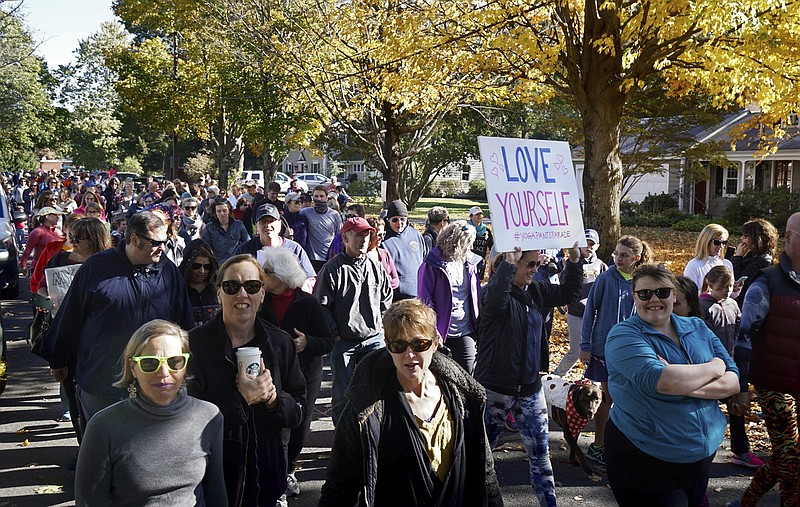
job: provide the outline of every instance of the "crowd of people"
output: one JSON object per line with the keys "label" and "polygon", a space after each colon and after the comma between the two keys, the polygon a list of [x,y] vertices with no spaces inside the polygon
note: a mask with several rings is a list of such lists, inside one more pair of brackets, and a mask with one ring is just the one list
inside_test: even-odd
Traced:
{"label": "crowd of people", "polygon": [[[619,505],[709,505],[706,491],[711,465],[729,423],[733,463],[756,470],[740,504],[752,505],[778,482],[783,505],[797,502],[800,461],[795,405],[800,386],[800,349],[795,338],[800,304],[800,212],[788,218],[785,249],[776,265],[778,230],[763,218],[746,222],[738,247],[728,247],[729,231],[713,223],[699,233],[694,255],[679,278],[665,268],[647,243],[632,235],[619,238],[607,264],[597,256],[600,234],[590,228],[569,250],[496,252],[481,207],[474,206],[467,217],[452,217],[444,206],[430,208],[423,233],[411,224],[403,201],[389,202],[380,216],[370,216],[338,185],[302,189],[295,181],[283,198],[275,181],[263,189],[250,180],[223,190],[211,179],[196,184],[150,181],[138,189],[132,181],[86,175],[17,175],[9,194],[13,206],[31,215],[30,233],[17,232],[25,246],[19,266],[31,271],[31,289],[54,304],[36,303],[48,321],[41,352],[62,388],[64,421],[72,420],[80,446],[76,461],[77,505],[195,505],[280,506],[303,489],[295,474],[320,390],[325,355],[333,373],[331,416],[336,429],[321,505],[503,505],[491,453],[503,429],[519,432],[529,460],[530,483],[539,506],[557,505],[556,484],[549,453],[548,416],[540,375],[578,376],[581,361],[585,378],[600,385],[602,399],[587,457],[604,467]],[[754,385],[774,452],[767,464],[750,451],[744,417],[750,408],[749,384]],[[549,358],[549,332],[555,307],[567,313],[569,350],[554,368]],[[47,285],[50,274],[73,266],[65,295]],[[730,421],[719,407],[726,403]]]}

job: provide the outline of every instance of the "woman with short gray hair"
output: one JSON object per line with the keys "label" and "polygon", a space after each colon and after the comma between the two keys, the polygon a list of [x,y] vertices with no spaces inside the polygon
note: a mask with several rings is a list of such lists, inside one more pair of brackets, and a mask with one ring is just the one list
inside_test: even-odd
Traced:
{"label": "woman with short gray hair", "polygon": [[267,277],[265,285],[266,297],[259,313],[260,317],[284,330],[293,340],[302,372],[305,378],[307,393],[304,409],[306,416],[302,424],[293,428],[288,445],[287,474],[287,496],[299,495],[300,489],[295,474],[296,462],[302,450],[304,441],[309,433],[312,420],[313,408],[320,390],[323,367],[322,356],[331,351],[334,340],[318,300],[313,296],[300,289],[306,281],[306,275],[296,255],[284,248],[265,248],[262,254],[264,260],[263,267]]}
{"label": "woman with short gray hair", "polygon": [[481,259],[470,251],[476,236],[475,228],[462,219],[451,223],[438,234],[436,246],[426,257],[418,272],[418,297],[434,310],[437,315],[436,327],[445,344],[451,351],[456,362],[472,375],[474,370],[476,354],[476,340],[480,282],[477,275],[477,266]]}

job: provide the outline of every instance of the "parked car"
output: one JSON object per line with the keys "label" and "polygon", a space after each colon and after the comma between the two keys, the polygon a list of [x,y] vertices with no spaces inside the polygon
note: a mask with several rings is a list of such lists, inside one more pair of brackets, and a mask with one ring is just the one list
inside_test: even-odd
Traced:
{"label": "parked car", "polygon": [[15,222],[24,222],[27,218],[24,212],[12,212],[5,192],[0,189],[0,299],[17,299],[19,295],[19,248],[15,232]]}
{"label": "parked car", "polygon": [[308,186],[309,189],[313,189],[314,186],[319,185],[328,185],[330,182],[329,178],[319,173],[299,173],[294,176],[297,180],[305,182]]}
{"label": "parked car", "polygon": [[277,171],[274,176],[273,180],[279,183],[281,187],[281,192],[286,193],[290,186],[291,178],[286,174],[282,172]]}

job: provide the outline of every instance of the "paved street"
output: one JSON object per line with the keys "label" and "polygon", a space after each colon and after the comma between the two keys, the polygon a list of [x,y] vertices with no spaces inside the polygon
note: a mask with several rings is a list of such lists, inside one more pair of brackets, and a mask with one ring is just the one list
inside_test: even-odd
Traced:
{"label": "paved street", "polygon": [[[3,327],[9,342],[9,378],[7,390],[0,398],[0,507],[19,507],[73,505],[73,473],[66,468],[78,449],[70,424],[55,422],[60,413],[58,385],[51,380],[45,361],[29,353],[24,337],[24,331],[31,317],[30,305],[21,301],[3,301],[2,306]],[[317,403],[311,435],[301,459],[302,469],[296,473],[302,488],[301,495],[290,500],[290,506],[301,507],[316,505],[328,460],[333,434],[333,428],[328,414],[330,406],[330,372],[327,368],[321,396]],[[560,506],[603,506],[614,505],[613,497],[604,477],[598,477],[596,482],[587,477],[581,470],[568,464],[568,452],[560,432],[551,428],[551,451]],[[505,433],[501,438],[501,444],[495,453],[496,466],[506,506],[532,506],[535,501],[529,484],[527,464],[519,435]],[[743,492],[752,474],[747,470],[727,463],[730,453],[725,442],[712,469],[712,479],[708,492],[712,506],[724,506]],[[778,505],[778,495],[774,491],[760,505],[771,506]],[[585,448],[590,442],[590,436],[582,435],[580,444]]]}

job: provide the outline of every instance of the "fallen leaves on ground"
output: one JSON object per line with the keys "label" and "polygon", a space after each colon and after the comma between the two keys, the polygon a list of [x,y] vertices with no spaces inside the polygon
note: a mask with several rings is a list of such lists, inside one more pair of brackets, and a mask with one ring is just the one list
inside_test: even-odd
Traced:
{"label": "fallen leaves on ground", "polygon": [[20,444],[21,447],[25,447],[29,445],[29,441],[30,440],[26,439]]}

